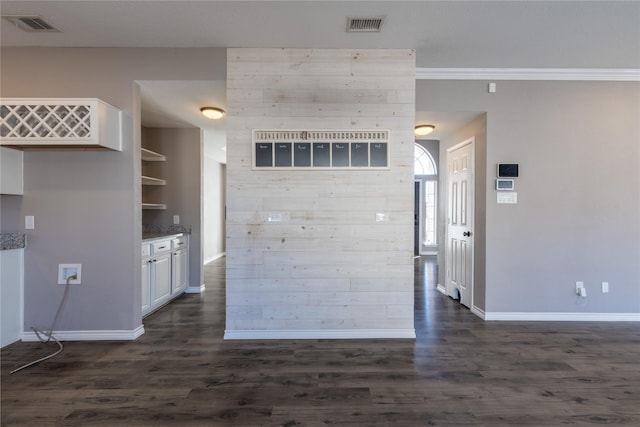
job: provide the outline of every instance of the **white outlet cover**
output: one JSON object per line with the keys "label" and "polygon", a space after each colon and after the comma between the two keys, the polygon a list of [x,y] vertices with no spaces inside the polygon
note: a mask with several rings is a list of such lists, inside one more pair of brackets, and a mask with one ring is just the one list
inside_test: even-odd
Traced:
{"label": "white outlet cover", "polygon": [[388,222],[389,220],[389,214],[387,213],[376,213],[375,218],[376,222]]}
{"label": "white outlet cover", "polygon": [[81,264],[59,264],[58,275],[58,284],[66,285],[67,281],[67,276],[76,274],[76,279],[69,280],[69,284],[81,284]]}
{"label": "white outlet cover", "polygon": [[268,222],[281,222],[282,220],[282,214],[280,213],[271,213],[269,214],[268,215]]}

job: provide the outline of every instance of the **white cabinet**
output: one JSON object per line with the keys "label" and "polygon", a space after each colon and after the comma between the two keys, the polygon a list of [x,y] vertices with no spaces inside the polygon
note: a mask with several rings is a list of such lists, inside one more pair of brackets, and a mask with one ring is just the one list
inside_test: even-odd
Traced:
{"label": "white cabinet", "polygon": [[151,266],[152,262],[151,255],[151,244],[147,243],[142,243],[142,266],[141,283],[142,287],[141,294],[141,309],[143,317],[151,311],[151,289],[152,285],[151,280]]}
{"label": "white cabinet", "polygon": [[21,339],[23,328],[23,299],[24,271],[23,267],[24,261],[24,249],[0,250],[0,347],[3,347]]}
{"label": "white cabinet", "polygon": [[144,242],[142,243],[141,294],[141,310],[142,316],[149,314],[183,293],[188,284],[188,235],[178,235]]}
{"label": "white cabinet", "polygon": [[187,288],[188,284],[188,236],[184,235],[185,236],[180,236],[172,240],[172,295],[180,294]]}
{"label": "white cabinet", "polygon": [[0,147],[0,194],[15,195],[23,195],[23,152],[21,151],[4,147]]}
{"label": "white cabinet", "polygon": [[84,149],[89,148],[122,151],[122,111],[98,99],[46,99],[24,98],[2,98],[0,102],[0,145],[26,149],[75,148]]}
{"label": "white cabinet", "polygon": [[171,253],[167,252],[153,257],[151,265],[151,282],[153,285],[151,288],[151,303],[153,307],[161,306],[171,298]]}

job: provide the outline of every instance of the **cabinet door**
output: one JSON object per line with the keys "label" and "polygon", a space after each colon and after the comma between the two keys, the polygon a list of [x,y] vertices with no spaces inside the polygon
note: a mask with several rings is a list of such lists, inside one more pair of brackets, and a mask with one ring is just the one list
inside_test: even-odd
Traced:
{"label": "cabinet door", "polygon": [[171,294],[171,260],[170,253],[158,256],[153,259],[152,268],[152,282],[151,286],[152,296],[152,307],[161,304],[169,298]]}
{"label": "cabinet door", "polygon": [[173,252],[172,265],[172,294],[176,294],[182,292],[187,286],[187,250],[181,250]]}
{"label": "cabinet door", "polygon": [[23,328],[22,310],[23,306],[24,270],[24,249],[0,250],[0,346],[5,346],[21,339]]}
{"label": "cabinet door", "polygon": [[141,300],[141,312],[143,316],[148,313],[150,309],[150,268],[151,260],[144,260],[142,264],[141,287],[142,285]]}
{"label": "cabinet door", "polygon": [[23,195],[23,152],[18,150],[2,147],[0,147],[0,194]]}

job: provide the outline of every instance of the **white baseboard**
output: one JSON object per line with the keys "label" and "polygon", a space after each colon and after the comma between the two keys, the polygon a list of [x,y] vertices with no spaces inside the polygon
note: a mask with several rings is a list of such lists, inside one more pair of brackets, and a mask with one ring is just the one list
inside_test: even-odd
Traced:
{"label": "white baseboard", "polygon": [[483,318],[487,321],[591,321],[598,322],[609,321],[636,322],[640,322],[640,313],[566,313],[562,312],[542,313],[503,312],[485,312]]}
{"label": "white baseboard", "polygon": [[[133,330],[105,330],[83,331],[57,331],[53,333],[53,336],[60,341],[97,341],[112,340],[119,341],[123,340],[132,341],[144,334],[144,326],[142,325]],[[34,331],[25,331],[22,335],[22,341],[29,342],[33,342],[40,341]]]}
{"label": "white baseboard", "polygon": [[376,339],[389,338],[394,339],[403,338],[416,339],[415,329],[349,329],[347,330],[225,330],[224,340],[260,340],[283,339]]}
{"label": "white baseboard", "polygon": [[216,255],[205,260],[203,264],[205,265],[218,259],[226,256],[226,252],[223,252]]}
{"label": "white baseboard", "polygon": [[443,286],[439,284],[437,284],[437,288],[436,289],[443,294],[446,295],[446,288]]}
{"label": "white baseboard", "polygon": [[206,288],[204,283],[198,287],[196,286],[194,287],[190,286],[185,289],[185,293],[190,294],[200,294],[205,292]]}
{"label": "white baseboard", "polygon": [[474,305],[474,306],[471,307],[470,311],[477,316],[484,320],[487,320],[485,311],[481,309]]}

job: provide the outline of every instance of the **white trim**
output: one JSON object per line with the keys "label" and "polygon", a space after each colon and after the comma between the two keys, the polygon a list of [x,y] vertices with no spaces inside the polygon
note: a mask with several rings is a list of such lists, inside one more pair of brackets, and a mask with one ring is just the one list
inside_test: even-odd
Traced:
{"label": "white trim", "polygon": [[206,265],[218,259],[226,256],[226,252],[222,252],[206,260],[205,260],[203,264]]}
{"label": "white trim", "polygon": [[[127,340],[132,341],[144,334],[144,326],[140,325],[139,327],[133,330],[110,330],[66,331],[58,331],[53,333],[53,336],[60,341],[91,341],[114,340]],[[40,341],[34,331],[25,331],[22,335],[22,341],[29,342],[35,342]]]}
{"label": "white trim", "polygon": [[636,322],[640,322],[640,313],[587,313],[545,312],[539,313],[517,312],[488,312],[484,314],[484,320],[489,321],[595,321],[599,322],[608,321]]}
{"label": "white trim", "polygon": [[474,306],[471,307],[470,311],[477,316],[484,320],[487,320],[485,311],[474,305]]}
{"label": "white trim", "polygon": [[185,289],[184,293],[187,294],[201,294],[205,292],[206,288],[204,283],[198,287],[196,286],[194,287],[190,286]]}
{"label": "white trim", "polygon": [[425,68],[417,67],[416,72],[416,80],[527,80],[540,81],[544,80],[551,81],[640,81],[640,69],[585,69],[577,68],[573,69],[553,68]]}
{"label": "white trim", "polygon": [[447,295],[445,287],[438,283],[436,289],[440,292],[446,296]]}
{"label": "white trim", "polygon": [[333,329],[323,330],[225,330],[224,340],[259,340],[282,339],[356,339],[405,338],[416,339],[415,329],[410,329],[343,329],[337,330]]}

